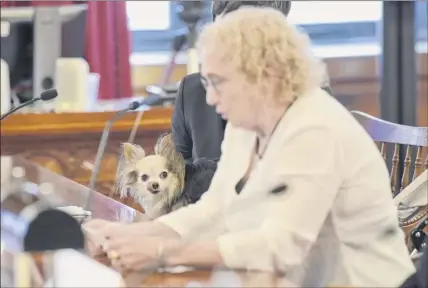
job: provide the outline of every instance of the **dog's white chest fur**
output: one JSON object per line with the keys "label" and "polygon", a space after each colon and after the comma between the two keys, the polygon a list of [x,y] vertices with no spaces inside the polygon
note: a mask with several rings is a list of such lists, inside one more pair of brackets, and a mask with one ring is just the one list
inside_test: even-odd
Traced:
{"label": "dog's white chest fur", "polygon": [[140,204],[143,208],[148,217],[152,219],[155,219],[163,215],[164,213],[165,202],[161,199],[157,199],[150,197],[142,197],[138,195],[134,195],[134,200]]}

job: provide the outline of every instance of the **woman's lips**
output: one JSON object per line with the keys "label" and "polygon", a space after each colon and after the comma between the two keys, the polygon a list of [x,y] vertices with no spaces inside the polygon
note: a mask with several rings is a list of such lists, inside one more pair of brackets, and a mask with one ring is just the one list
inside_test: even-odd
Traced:
{"label": "woman's lips", "polygon": [[223,119],[225,119],[225,115],[226,116],[224,112],[220,112],[222,111],[220,109],[216,109],[216,113],[220,115]]}

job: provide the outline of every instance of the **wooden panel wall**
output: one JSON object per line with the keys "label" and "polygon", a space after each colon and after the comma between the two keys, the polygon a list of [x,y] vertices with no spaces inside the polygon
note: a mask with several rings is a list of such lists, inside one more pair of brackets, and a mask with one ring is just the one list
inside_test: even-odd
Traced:
{"label": "wooden panel wall", "polygon": [[[375,116],[379,116],[380,112],[380,103],[379,99],[380,83],[378,73],[380,69],[377,57],[371,56],[365,57],[330,58],[325,60],[329,71],[331,84],[333,90],[338,99],[350,109],[355,110],[360,110]],[[420,54],[417,59],[418,69],[418,103],[417,114],[419,126],[428,126],[428,58],[427,54]],[[135,95],[144,95],[144,86],[150,84],[157,83],[162,75],[163,67],[159,66],[134,66],[132,76],[134,91]],[[175,70],[172,76],[172,81],[178,81],[186,74],[185,65],[178,65]]]}

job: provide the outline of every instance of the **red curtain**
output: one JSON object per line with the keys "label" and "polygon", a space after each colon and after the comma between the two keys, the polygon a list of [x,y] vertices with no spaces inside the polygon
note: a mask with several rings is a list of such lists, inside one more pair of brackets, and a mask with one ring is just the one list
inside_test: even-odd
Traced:
{"label": "red curtain", "polygon": [[[130,34],[127,26],[126,1],[86,1],[86,2],[88,6],[86,38],[86,59],[89,64],[91,72],[100,73],[99,99],[111,99],[132,97],[131,76],[131,69],[129,60],[130,54]],[[1,7],[20,6],[44,6],[77,4],[85,1],[9,1],[1,0]]]}
{"label": "red curtain", "polygon": [[1,0],[0,3],[0,7],[9,7],[24,6],[28,6],[30,1],[22,1],[16,0],[18,1],[6,0]]}
{"label": "red curtain", "polygon": [[132,96],[131,80],[130,53],[130,34],[127,26],[126,1],[88,1],[87,38],[87,46],[86,55],[92,71],[101,74],[100,93],[99,99],[108,99],[130,97]]}

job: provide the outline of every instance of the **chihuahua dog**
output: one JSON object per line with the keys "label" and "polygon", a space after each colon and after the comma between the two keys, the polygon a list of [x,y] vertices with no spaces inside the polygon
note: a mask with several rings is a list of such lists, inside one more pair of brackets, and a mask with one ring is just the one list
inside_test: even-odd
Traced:
{"label": "chihuahua dog", "polygon": [[119,161],[117,172],[117,192],[122,197],[130,196],[143,207],[148,217],[154,219],[177,209],[183,206],[197,202],[204,192],[208,190],[211,181],[217,167],[217,162],[212,160],[204,159],[197,160],[190,164],[186,164],[181,154],[177,152],[171,134],[169,133],[160,136],[155,146],[155,155],[147,155],[142,147],[129,143],[123,143],[123,152]]}

